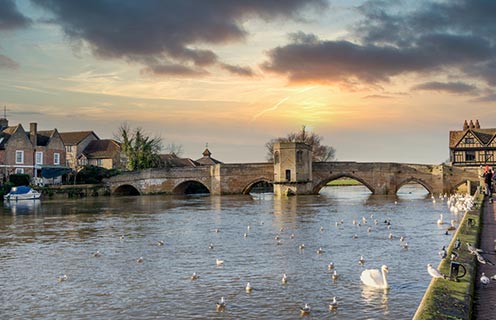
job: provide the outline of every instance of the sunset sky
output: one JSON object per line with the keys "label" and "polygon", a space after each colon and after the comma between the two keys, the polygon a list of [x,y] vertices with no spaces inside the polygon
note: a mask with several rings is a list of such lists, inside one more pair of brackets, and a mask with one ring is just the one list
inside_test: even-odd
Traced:
{"label": "sunset sky", "polygon": [[80,0],[0,0],[0,106],[7,106],[7,117],[11,125],[20,123],[26,128],[35,121],[41,130],[56,128],[60,131],[94,130],[100,138],[112,138],[120,124],[127,122],[133,127],[143,127],[148,133],[162,137],[164,142],[183,145],[183,157],[198,159],[207,142],[213,157],[224,162],[265,162],[265,142],[305,126],[323,137],[323,143],[334,146],[338,160],[426,163],[439,164],[449,159],[448,136],[449,130],[461,130],[464,120],[479,119],[482,128],[496,128],[496,0],[403,1],[299,0]]}

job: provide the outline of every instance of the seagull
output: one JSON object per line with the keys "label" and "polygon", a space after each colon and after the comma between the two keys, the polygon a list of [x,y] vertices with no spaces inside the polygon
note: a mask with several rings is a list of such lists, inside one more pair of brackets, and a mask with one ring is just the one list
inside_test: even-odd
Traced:
{"label": "seagull", "polygon": [[405,236],[401,236],[400,238],[400,242],[404,242],[405,240]]}
{"label": "seagull", "polygon": [[305,247],[304,243],[303,245],[302,243],[299,247],[300,250],[303,250]]}
{"label": "seagull", "polygon": [[69,277],[65,274],[63,275],[58,277],[58,282],[62,282],[67,280],[68,278]]}
{"label": "seagull", "polygon": [[224,264],[224,260],[221,260],[217,258],[216,261],[216,265],[219,266],[223,265]]}
{"label": "seagull", "polygon": [[143,257],[139,257],[136,261],[138,263],[143,263],[144,261]]}
{"label": "seagull", "polygon": [[286,284],[288,280],[288,278],[285,272],[282,277],[281,282],[284,284]]}
{"label": "seagull", "polygon": [[461,242],[459,238],[457,238],[454,244],[454,249],[458,250],[460,248]]}
{"label": "seagull", "polygon": [[430,264],[427,265],[427,270],[430,275],[434,278],[445,278],[445,276],[444,275],[440,273],[440,271],[435,268]]}
{"label": "seagull", "polygon": [[318,248],[316,252],[318,253],[316,254],[322,254],[326,252],[320,247],[319,246],[319,250]]}
{"label": "seagull", "polygon": [[459,256],[459,254],[455,251],[453,249],[450,255],[450,259],[453,260],[457,260]]}
{"label": "seagull", "polygon": [[226,303],[223,296],[222,298],[221,296],[221,300],[218,302],[216,302],[216,308],[217,312],[223,312],[226,306]]}
{"label": "seagull", "polygon": [[408,243],[405,242],[402,246],[402,247],[404,250],[408,250]]}
{"label": "seagull", "polygon": [[246,234],[245,232],[243,236],[245,237],[243,238],[245,238],[249,237],[248,236],[247,232]]}
{"label": "seagull", "polygon": [[476,251],[475,254],[477,258],[477,259],[480,263],[485,264],[494,265],[494,263],[487,259],[483,257],[480,253]]}
{"label": "seagull", "polygon": [[486,276],[484,272],[483,272],[480,278],[480,280],[481,284],[485,287],[486,286],[490,283],[490,278]]}
{"label": "seagull", "polygon": [[249,224],[247,227],[247,230],[251,230],[251,226]]}
{"label": "seagull", "polygon": [[493,277],[492,275],[490,279],[492,280],[496,280],[496,275],[493,275]]}
{"label": "seagull", "polygon": [[334,263],[332,262],[331,261],[328,265],[328,270],[330,270],[334,269]]}
{"label": "seagull", "polygon": [[369,234],[372,230],[373,229],[369,226],[367,230],[368,233],[369,231]]}
{"label": "seagull", "polygon": [[197,280],[199,277],[195,271],[190,278],[192,281]]}
{"label": "seagull", "polygon": [[251,293],[252,289],[251,284],[250,286],[250,282],[249,281],[246,285],[245,290],[247,293]]}
{"label": "seagull", "polygon": [[392,233],[390,233],[388,237],[388,238],[392,240],[393,238],[394,240],[394,237]]}
{"label": "seagull", "polygon": [[467,244],[466,242],[467,248],[470,254],[475,255],[477,251],[478,252],[480,253],[484,251],[478,248],[475,248],[472,244],[467,242]]}
{"label": "seagull", "polygon": [[212,243],[209,245],[209,249],[212,250],[214,249],[214,245]]}
{"label": "seagull", "polygon": [[101,256],[101,252],[98,250],[91,255],[94,257],[100,257]]}
{"label": "seagull", "polygon": [[305,303],[304,307],[300,307],[300,311],[301,315],[305,315],[309,314],[311,310],[309,304],[307,303]]}
{"label": "seagull", "polygon": [[358,262],[360,265],[364,265],[365,261],[364,257],[362,256],[361,255]]}
{"label": "seagull", "polygon": [[329,304],[329,309],[330,311],[334,311],[337,310],[338,306],[338,304],[336,298],[337,297],[333,297],[333,301]]}
{"label": "seagull", "polygon": [[164,245],[164,241],[163,240],[159,240],[156,244],[158,246],[163,246]]}

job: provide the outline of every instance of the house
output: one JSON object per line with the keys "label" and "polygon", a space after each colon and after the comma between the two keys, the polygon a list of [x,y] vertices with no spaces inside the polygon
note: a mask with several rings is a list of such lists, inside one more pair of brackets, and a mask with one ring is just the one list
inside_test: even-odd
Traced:
{"label": "house", "polygon": [[478,119],[474,123],[471,119],[469,123],[465,120],[462,130],[449,132],[449,138],[450,160],[451,164],[457,166],[479,166],[483,165],[496,166],[496,128],[491,128],[481,129]]}
{"label": "house", "polygon": [[74,132],[61,132],[60,135],[65,146],[66,154],[66,165],[76,171],[78,165],[77,160],[81,155],[85,149],[90,143],[91,141],[100,140],[98,136],[92,131],[78,131]]}
{"label": "house", "polygon": [[125,167],[124,157],[122,156],[122,152],[120,144],[116,141],[111,139],[102,139],[100,140],[93,140],[89,142],[89,143],[79,156],[77,159],[79,164],[84,165],[91,165],[101,167],[108,169],[123,168]]}
{"label": "house", "polygon": [[[42,131],[37,131],[37,123],[30,123],[30,129],[27,133],[21,124],[14,126],[9,126],[7,118],[0,118],[0,166],[1,170],[0,175],[4,181],[11,174],[28,174],[34,177],[40,178],[43,170],[47,168],[58,169],[63,169],[65,163],[66,157],[64,145],[57,129]],[[51,181],[58,182],[54,180]]]}
{"label": "house", "polygon": [[179,158],[176,154],[172,153],[168,154],[161,154],[159,155],[161,164],[159,165],[162,167],[196,167],[201,165],[197,162],[191,159],[187,158]]}

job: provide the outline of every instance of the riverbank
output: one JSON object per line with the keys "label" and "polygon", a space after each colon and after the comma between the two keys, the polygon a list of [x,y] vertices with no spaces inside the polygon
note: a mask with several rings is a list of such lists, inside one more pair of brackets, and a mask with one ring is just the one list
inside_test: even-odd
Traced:
{"label": "riverbank", "polygon": [[[450,244],[447,249],[448,257],[442,260],[438,268],[441,273],[449,277],[453,265],[460,264],[466,269],[466,273],[463,277],[451,279],[433,278],[421,302],[413,319],[418,320],[459,319],[471,319],[474,299],[474,284],[478,281],[477,272],[477,263],[475,257],[468,252],[466,243],[470,243],[479,248],[480,233],[482,228],[481,219],[484,213],[483,210],[483,195],[477,193],[474,198],[476,203],[473,210],[467,211],[460,222],[459,226],[454,235]],[[453,251],[456,239],[460,239],[461,245],[459,250],[455,250],[459,255],[455,261],[450,260],[450,253]],[[460,269],[460,274],[464,271]]]}
{"label": "riverbank", "polygon": [[79,185],[52,185],[41,188],[39,190],[42,194],[43,199],[47,197],[51,199],[54,198],[82,198],[92,196],[94,197],[99,196],[106,196],[110,195],[110,190],[102,184],[81,184]]}

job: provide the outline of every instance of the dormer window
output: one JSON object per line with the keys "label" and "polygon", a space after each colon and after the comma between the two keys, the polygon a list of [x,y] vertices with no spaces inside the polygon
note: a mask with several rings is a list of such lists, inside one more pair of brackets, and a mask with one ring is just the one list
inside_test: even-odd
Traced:
{"label": "dormer window", "polygon": [[473,137],[466,137],[464,143],[467,144],[474,144],[475,142]]}

